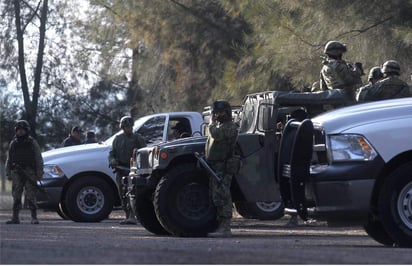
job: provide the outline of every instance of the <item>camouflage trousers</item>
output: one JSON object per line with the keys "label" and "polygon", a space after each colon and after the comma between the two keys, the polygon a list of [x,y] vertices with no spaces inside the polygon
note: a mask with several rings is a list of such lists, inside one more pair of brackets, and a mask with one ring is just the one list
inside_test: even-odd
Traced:
{"label": "camouflage trousers", "polygon": [[[12,188],[13,206],[13,210],[20,210],[22,207],[22,195],[24,190],[25,196],[29,204],[29,209],[37,209],[36,197],[38,190],[37,184],[34,181],[30,180],[23,176],[17,173],[14,169],[12,172],[11,170]],[[35,176],[34,170],[29,169],[25,169],[27,174]]]}
{"label": "camouflage trousers", "polygon": [[115,175],[116,175],[116,181],[118,189],[120,200],[121,198],[121,205],[123,210],[126,211],[130,211],[130,205],[128,199],[127,195],[126,197],[127,189],[127,185],[125,184],[123,184],[123,180],[122,179],[123,177],[128,175],[130,173],[127,171],[118,170]]}
{"label": "camouflage trousers", "polygon": [[232,175],[226,174],[225,167],[225,162],[209,162],[210,166],[214,169],[217,175],[222,178],[222,182],[220,184],[214,177],[210,177],[209,187],[211,200],[216,210],[217,220],[220,221],[224,219],[228,219],[232,218],[232,200],[230,188],[231,187]]}

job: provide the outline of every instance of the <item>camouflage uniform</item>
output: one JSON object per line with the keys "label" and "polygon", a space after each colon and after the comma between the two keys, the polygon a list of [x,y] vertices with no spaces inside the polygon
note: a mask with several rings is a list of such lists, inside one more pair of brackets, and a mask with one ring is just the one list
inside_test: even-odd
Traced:
{"label": "camouflage uniform", "polygon": [[[145,140],[138,134],[127,134],[124,133],[117,135],[113,141],[111,150],[109,153],[109,165],[112,167],[120,166],[128,168],[130,167],[130,159],[132,156],[134,149],[138,149],[146,146]],[[118,187],[119,195],[121,200],[122,208],[126,214],[126,220],[128,220],[132,214],[131,212],[131,208],[126,195],[128,189],[123,185],[122,178],[128,175],[130,171],[126,170],[116,169],[116,182]]]}
{"label": "camouflage uniform", "polygon": [[355,100],[355,90],[357,85],[361,84],[361,77],[362,73],[360,69],[352,67],[351,65],[347,63],[343,60],[337,60],[328,58],[328,59],[324,61],[324,64],[321,70],[320,79],[320,85],[322,90],[335,89],[342,89],[346,91],[351,100]]}
{"label": "camouflage uniform", "polygon": [[367,93],[373,86],[373,84],[374,84],[383,78],[383,74],[380,67],[376,66],[376,67],[371,68],[369,73],[368,78],[369,83],[366,85],[360,88],[356,94],[356,101],[360,102],[364,102],[365,100],[364,98]]}
{"label": "camouflage uniform", "polygon": [[340,89],[346,92],[347,99],[345,99],[345,104],[350,104],[354,103],[355,99],[355,91],[357,87],[361,84],[361,75],[363,75],[363,71],[362,64],[358,62],[353,66],[345,62],[342,58],[342,54],[347,51],[346,45],[340,42],[336,41],[329,41],[324,48],[324,54],[327,56],[323,62],[323,66],[320,73],[320,86],[321,90],[325,90]]}
{"label": "camouflage uniform", "polygon": [[219,122],[212,122],[209,126],[209,136],[206,143],[205,151],[206,159],[210,165],[215,171],[218,176],[222,178],[222,182],[220,184],[215,178],[210,178],[210,192],[213,204],[216,208],[217,214],[217,220],[220,221],[224,219],[230,219],[232,216],[232,202],[230,188],[232,179],[232,175],[226,173],[225,164],[225,160],[232,155],[237,138],[238,130],[237,126],[232,120],[221,123]]}
{"label": "camouflage uniform", "polygon": [[23,136],[15,136],[13,140],[10,142],[6,164],[6,175],[8,179],[12,180],[13,212],[13,219],[7,223],[19,223],[18,214],[22,207],[21,197],[22,199],[23,189],[25,192],[25,196],[29,204],[29,207],[31,211],[32,223],[36,224],[38,223],[36,209],[37,211],[36,197],[37,191],[38,193],[37,181],[41,179],[43,175],[43,161],[40,148],[36,140],[29,136],[27,127],[27,134]]}
{"label": "camouflage uniform", "polygon": [[405,82],[401,80],[396,76],[391,76],[377,82],[373,85],[365,92],[363,96],[360,100],[367,101],[374,101],[388,99],[397,98],[410,97],[412,96],[410,92],[409,87]]}

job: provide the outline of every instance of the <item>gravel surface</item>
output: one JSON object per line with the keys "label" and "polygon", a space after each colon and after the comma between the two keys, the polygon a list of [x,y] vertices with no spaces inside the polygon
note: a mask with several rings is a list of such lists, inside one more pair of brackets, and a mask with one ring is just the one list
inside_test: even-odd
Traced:
{"label": "gravel surface", "polygon": [[232,228],[233,238],[180,238],[168,236],[155,236],[139,225],[118,225],[123,216],[121,211],[114,211],[107,220],[97,223],[78,223],[61,219],[56,213],[39,211],[40,225],[30,225],[30,212],[26,209],[21,211],[21,225],[6,225],[5,221],[11,217],[11,203],[3,199],[0,206],[0,241],[0,264],[410,264],[412,260],[412,253],[410,249],[385,247],[368,237],[361,227],[331,228],[321,222],[305,225],[301,220],[296,226],[286,226],[289,221],[288,215],[276,221],[268,221],[248,220],[238,217],[233,220]]}

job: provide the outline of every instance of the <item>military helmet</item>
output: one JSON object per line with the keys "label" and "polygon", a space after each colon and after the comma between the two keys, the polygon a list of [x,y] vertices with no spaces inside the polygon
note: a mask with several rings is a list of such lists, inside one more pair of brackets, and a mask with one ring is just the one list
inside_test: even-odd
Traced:
{"label": "military helmet", "polygon": [[382,68],[382,72],[386,74],[391,73],[398,75],[400,75],[400,65],[397,61],[393,60],[389,60],[384,63]]}
{"label": "military helmet", "polygon": [[16,123],[15,127],[15,131],[17,131],[19,129],[23,129],[27,131],[28,132],[30,131],[30,127],[29,123],[25,120],[18,120]]}
{"label": "military helmet", "polygon": [[213,103],[211,107],[212,114],[214,114],[220,112],[225,112],[227,116],[228,119],[231,119],[232,117],[232,110],[231,106],[227,101],[223,100],[218,100]]}
{"label": "military helmet", "polygon": [[347,51],[346,45],[340,42],[336,41],[330,41],[325,45],[324,49],[324,53],[328,55],[332,55],[336,56],[341,54]]}
{"label": "military helmet", "polygon": [[376,67],[371,68],[369,72],[368,80],[371,81],[373,79],[379,79],[383,78],[383,74],[381,70],[381,68],[376,66]]}
{"label": "military helmet", "polygon": [[134,122],[132,118],[129,116],[125,116],[121,118],[120,123],[120,128],[129,127],[133,126]]}

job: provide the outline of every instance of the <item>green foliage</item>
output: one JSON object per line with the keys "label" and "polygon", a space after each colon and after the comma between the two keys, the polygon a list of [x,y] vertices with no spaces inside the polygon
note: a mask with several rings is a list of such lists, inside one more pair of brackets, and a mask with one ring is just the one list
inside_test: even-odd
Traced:
{"label": "green foliage", "polygon": [[[216,99],[227,99],[233,104],[240,104],[245,94],[264,90],[305,90],[319,78],[324,45],[331,39],[347,43],[348,51],[343,58],[349,62],[362,61],[366,72],[392,58],[401,63],[401,78],[409,81],[412,64],[412,0],[394,0],[389,3],[376,0],[306,0],[253,0],[90,0],[84,16],[79,16],[70,4],[83,2],[79,0],[55,0],[50,3],[45,53],[39,104],[38,125],[39,137],[48,148],[57,146],[73,124],[100,132],[103,139],[117,131],[117,120],[122,116],[129,113],[135,118],[149,113],[169,111],[192,110],[200,111]],[[18,56],[13,41],[15,37],[12,1],[0,0],[1,24],[0,29],[1,81],[9,87],[19,87],[16,65]],[[2,113],[2,123],[14,121],[16,110],[21,108],[13,95],[2,95],[2,100],[10,114]],[[36,36],[27,34],[25,43],[36,43]],[[23,1],[33,7],[41,1]]]}

